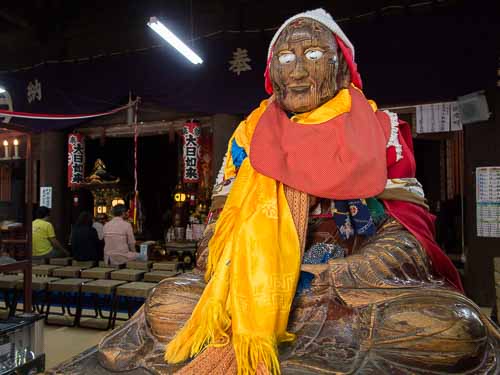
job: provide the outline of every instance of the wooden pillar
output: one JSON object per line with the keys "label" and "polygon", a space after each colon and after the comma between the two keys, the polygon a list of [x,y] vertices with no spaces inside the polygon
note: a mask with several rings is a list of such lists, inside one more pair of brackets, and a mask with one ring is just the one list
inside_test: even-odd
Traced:
{"label": "wooden pillar", "polygon": [[40,147],[40,186],[48,186],[52,187],[52,198],[51,221],[53,223],[57,238],[59,239],[64,246],[69,234],[69,221],[65,211],[67,195],[66,183],[67,165],[66,136],[63,132],[46,132],[41,134]]}

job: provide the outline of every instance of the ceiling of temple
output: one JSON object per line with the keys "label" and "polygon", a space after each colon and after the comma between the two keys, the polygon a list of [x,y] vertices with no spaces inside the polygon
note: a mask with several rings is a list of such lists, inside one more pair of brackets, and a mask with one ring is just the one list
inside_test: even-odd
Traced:
{"label": "ceiling of temple", "polygon": [[[249,0],[74,0],[20,0],[18,1],[3,1],[0,10],[0,47],[3,53],[0,62],[0,70],[13,69],[49,60],[85,57],[100,54],[108,54],[129,49],[146,48],[157,42],[145,26],[150,16],[156,16],[168,23],[169,27],[181,36],[187,39],[199,37],[221,30],[259,30],[276,27],[287,17],[304,10],[304,1],[292,0],[283,1]],[[461,1],[457,0],[367,0],[348,1],[344,0],[316,1],[307,1],[307,8],[323,7],[337,19],[345,23],[354,22],[371,22],[376,19],[403,15],[442,12],[446,13],[454,8]]]}

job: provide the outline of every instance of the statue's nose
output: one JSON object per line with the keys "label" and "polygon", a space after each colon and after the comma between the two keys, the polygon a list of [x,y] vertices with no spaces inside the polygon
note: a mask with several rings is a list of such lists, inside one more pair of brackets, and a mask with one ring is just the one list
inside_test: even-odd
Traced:
{"label": "statue's nose", "polygon": [[307,70],[306,70],[302,61],[302,59],[297,59],[296,65],[291,74],[290,77],[296,80],[299,80],[308,77],[309,74]]}

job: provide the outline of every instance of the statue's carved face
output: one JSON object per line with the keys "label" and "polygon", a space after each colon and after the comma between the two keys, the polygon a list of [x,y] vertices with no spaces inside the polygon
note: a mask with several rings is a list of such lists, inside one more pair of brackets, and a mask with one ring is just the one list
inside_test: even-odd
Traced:
{"label": "statue's carved face", "polygon": [[297,20],[286,27],[280,35],[272,51],[273,55],[270,67],[270,72],[273,89],[278,103],[286,111],[295,113],[306,112],[316,108],[333,97],[339,89],[348,86],[350,79],[347,67],[341,53],[338,53],[338,46],[332,32],[321,24],[311,19],[304,18]]}

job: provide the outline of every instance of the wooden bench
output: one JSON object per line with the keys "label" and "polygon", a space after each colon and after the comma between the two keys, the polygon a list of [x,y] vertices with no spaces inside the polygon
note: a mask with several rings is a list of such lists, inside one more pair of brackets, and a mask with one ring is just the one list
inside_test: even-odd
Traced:
{"label": "wooden bench", "polygon": [[80,277],[81,269],[80,267],[72,266],[67,266],[63,267],[57,268],[52,271],[52,275],[55,277],[64,278],[78,278]]}
{"label": "wooden bench", "polygon": [[19,281],[23,282],[23,275],[2,274],[4,275],[0,275],[0,292],[2,292],[4,297],[5,308],[2,309],[7,311],[8,316],[14,316],[16,310],[17,300],[15,288],[16,282]]}
{"label": "wooden bench", "polygon": [[121,297],[126,301],[129,319],[132,315],[132,311],[130,301],[131,298],[145,300],[150,292],[157,284],[156,283],[142,282],[131,282],[118,286],[116,289],[113,306],[112,327],[113,329],[116,323],[120,297]]}
{"label": "wooden bench", "polygon": [[[82,327],[95,328],[107,330],[111,328],[113,315],[113,311],[112,307],[113,305],[115,292],[117,287],[127,283],[126,281],[101,279],[99,280],[91,281],[82,285],[82,293],[88,293],[93,295],[95,313],[93,316],[89,315],[82,315],[81,318],[88,318],[86,319],[80,319],[79,325]],[[104,296],[105,300],[104,306],[108,306],[110,309],[109,314],[105,317],[100,301],[99,296]]]}
{"label": "wooden bench", "polygon": [[72,258],[70,257],[65,257],[61,258],[52,258],[49,260],[49,264],[51,265],[64,266],[68,266],[71,264]]}
{"label": "wooden bench", "polygon": [[[44,276],[32,275],[32,283],[33,303],[33,307],[38,313],[42,314],[44,313],[44,309],[47,303],[48,293],[47,288],[49,283],[60,280],[59,278],[53,277]],[[16,291],[16,296],[18,296],[20,290],[23,290],[24,286],[23,279],[16,281],[15,287]],[[41,298],[37,298],[37,294],[40,295],[41,293]]]}
{"label": "wooden bench", "polygon": [[155,262],[152,267],[153,271],[168,271],[173,272],[177,271],[182,268],[182,264],[179,262]]}
{"label": "wooden bench", "polygon": [[81,278],[100,279],[109,279],[110,277],[111,272],[115,271],[117,269],[112,268],[108,268],[94,267],[96,268],[92,268],[86,269],[81,271]]}
{"label": "wooden bench", "polygon": [[114,280],[133,281],[137,281],[141,280],[146,271],[142,270],[132,269],[123,269],[119,270],[116,270],[112,272],[111,273],[111,279]]}
{"label": "wooden bench", "polygon": [[123,268],[123,265],[115,266],[109,265],[105,262],[103,261],[99,261],[98,263],[98,267],[103,268],[108,268],[119,269]]}
{"label": "wooden bench", "polygon": [[72,260],[71,266],[81,267],[82,269],[86,269],[90,268],[95,267],[96,263],[97,262],[91,261],[82,261]]}
{"label": "wooden bench", "polygon": [[181,272],[175,271],[150,271],[152,272],[145,273],[143,279],[144,282],[154,282],[156,283],[160,282],[165,279],[171,277],[181,274]]}
{"label": "wooden bench", "polygon": [[56,265],[40,264],[42,265],[36,265],[32,266],[32,273],[33,275],[42,276],[52,276],[52,273],[54,269],[60,268],[60,266]]}
{"label": "wooden bench", "polygon": [[[81,314],[82,305],[81,305],[82,285],[93,280],[90,279],[76,278],[68,278],[50,282],[48,284],[47,288],[48,294],[45,322],[48,324],[67,325],[74,326],[78,325]],[[62,299],[61,303],[62,313],[53,313],[56,317],[60,317],[60,319],[51,319],[50,314],[50,309],[54,292],[60,292]],[[75,313],[71,313],[71,299],[67,299],[68,295],[71,295],[76,309]],[[69,316],[66,316],[66,309],[67,311]]]}
{"label": "wooden bench", "polygon": [[132,269],[148,271],[150,270],[153,262],[151,261],[130,261],[126,263],[126,268],[128,269]]}

